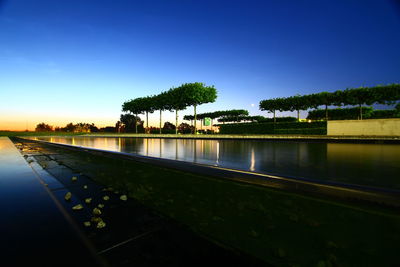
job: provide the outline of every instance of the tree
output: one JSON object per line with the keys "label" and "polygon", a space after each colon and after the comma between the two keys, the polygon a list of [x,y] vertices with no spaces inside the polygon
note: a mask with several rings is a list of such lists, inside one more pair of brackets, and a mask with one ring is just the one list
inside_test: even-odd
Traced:
{"label": "tree", "polygon": [[206,86],[202,83],[197,82],[193,83],[186,83],[180,86],[183,94],[184,94],[183,99],[185,99],[185,105],[194,107],[194,125],[195,135],[197,132],[197,125],[196,127],[197,116],[196,107],[199,105],[216,101],[217,95],[217,90],[212,86]]}
{"label": "tree", "polygon": [[152,100],[153,102],[153,106],[154,110],[159,110],[160,112],[160,123],[159,121],[160,135],[162,132],[162,127],[161,129],[162,121],[162,111],[168,109],[168,96],[166,92],[162,92],[161,94],[154,96]]}
{"label": "tree", "polygon": [[175,130],[176,128],[176,126],[170,122],[168,122],[168,121],[164,123],[163,129],[166,130]]}
{"label": "tree", "polygon": [[148,113],[153,113],[155,109],[154,108],[155,106],[154,101],[154,97],[147,96],[142,98],[141,101],[140,106],[141,104],[141,108],[146,114],[146,132],[148,132]]}
{"label": "tree", "polygon": [[358,105],[359,107],[359,119],[362,120],[362,105],[366,104],[367,105],[371,105],[377,101],[377,99],[372,90],[368,88],[358,88],[356,89],[346,89],[343,93],[343,97],[344,95],[343,101],[345,105]]}
{"label": "tree", "polygon": [[323,105],[325,106],[325,119],[327,122],[328,118],[328,106],[332,104],[333,99],[332,98],[333,94],[329,92],[319,92],[321,93],[313,94],[309,95],[311,104],[314,108],[318,108],[316,107]]}
{"label": "tree", "polygon": [[307,101],[306,97],[299,95],[295,95],[297,96],[293,96],[286,98],[283,99],[283,105],[281,105],[281,111],[297,111],[297,119],[299,122],[300,118],[300,110],[305,110],[307,109],[309,105],[307,102]]}
{"label": "tree", "polygon": [[192,115],[185,115],[183,118],[183,119],[191,122],[191,125],[193,125],[194,116]]}
{"label": "tree", "polygon": [[64,128],[60,128],[62,129],[62,131],[70,132],[74,132],[75,128],[75,125],[71,122],[72,123],[68,123]]}
{"label": "tree", "polygon": [[37,123],[35,130],[35,131],[40,132],[46,132],[53,131],[53,126],[47,124],[43,122],[38,124]]}
{"label": "tree", "polygon": [[122,123],[125,132],[132,132],[134,129],[137,134],[138,132],[138,126],[139,124],[139,128],[143,129],[143,121],[141,121],[140,117],[130,114],[121,114],[120,117],[120,123],[116,126],[120,126]]}
{"label": "tree", "polygon": [[181,86],[176,88],[172,88],[167,92],[168,98],[168,103],[167,107],[170,111],[175,110],[176,115],[175,130],[176,135],[178,132],[178,111],[184,109],[188,106],[184,87]]}
{"label": "tree", "polygon": [[[135,115],[136,117],[144,112],[142,105],[143,102],[142,101],[143,98],[137,98],[123,103],[122,107],[122,111],[129,112]],[[137,128],[137,120],[135,120],[135,133],[138,133]]]}
{"label": "tree", "polygon": [[89,125],[90,132],[99,132],[99,128],[97,126],[96,127],[94,123],[93,123]]}
{"label": "tree", "polygon": [[277,110],[281,110],[283,105],[282,105],[284,100],[282,99],[284,98],[273,98],[275,99],[261,100],[259,106],[260,110],[265,110],[265,111],[273,113],[274,123],[276,123],[276,112]]}
{"label": "tree", "polygon": [[186,123],[181,123],[178,127],[178,131],[183,134],[188,134],[193,132],[194,130],[194,126],[192,126]]}

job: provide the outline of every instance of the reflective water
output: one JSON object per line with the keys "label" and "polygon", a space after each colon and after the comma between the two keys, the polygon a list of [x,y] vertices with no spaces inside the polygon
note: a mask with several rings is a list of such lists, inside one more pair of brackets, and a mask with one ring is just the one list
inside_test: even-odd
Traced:
{"label": "reflective water", "polygon": [[125,138],[75,137],[40,137],[36,139],[47,141],[108,150],[132,153],[148,156],[200,163],[255,172],[320,180],[326,180],[393,188],[400,189],[400,145],[386,144],[347,144],[310,142],[276,141],[242,140],[197,140],[181,139]]}

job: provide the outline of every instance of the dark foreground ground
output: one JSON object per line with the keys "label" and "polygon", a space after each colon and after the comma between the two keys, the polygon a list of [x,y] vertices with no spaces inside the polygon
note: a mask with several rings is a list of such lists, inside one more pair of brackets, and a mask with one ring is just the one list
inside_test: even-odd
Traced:
{"label": "dark foreground ground", "polygon": [[[362,202],[358,200],[324,198],[315,194],[309,195],[281,189],[277,185],[273,188],[211,177],[189,171],[185,172],[129,159],[118,158],[110,154],[38,143],[20,139],[14,139],[15,144],[20,148],[27,160],[66,211],[71,215],[79,228],[95,247],[96,254],[116,266],[189,265],[225,265],[322,266],[396,266],[398,262],[398,245],[400,241],[400,218],[397,206],[389,207],[378,203]],[[93,216],[92,211],[99,204],[104,204],[100,215]],[[73,212],[72,207],[81,203],[85,209]],[[97,229],[99,218],[105,223],[105,228]],[[73,193],[70,202],[64,199],[66,192]],[[122,195],[128,195],[129,201],[120,200]],[[85,203],[86,198],[92,198],[90,205]],[[92,226],[83,226],[90,221]],[[111,199],[105,200],[105,195]],[[71,180],[75,175],[76,181]]]}
{"label": "dark foreground ground", "polygon": [[[267,265],[265,262],[236,249],[230,248],[198,234],[185,225],[163,215],[132,198],[124,199],[126,192],[119,192],[115,189],[96,182],[77,169],[73,169],[61,163],[59,159],[62,155],[57,151],[30,142],[16,142],[15,144],[20,150],[24,157],[39,177],[43,184],[61,207],[62,211],[67,213],[75,229],[82,234],[88,243],[89,249],[83,248],[82,252],[87,252],[85,261],[79,262],[68,262],[77,266],[96,264],[107,266],[177,266],[234,265],[253,265],[258,266]],[[64,250],[66,256],[73,251],[72,247],[61,245],[60,249]],[[95,250],[92,263],[87,257],[91,257],[89,251],[90,249]],[[69,191],[72,197],[69,201],[64,198]],[[69,246],[85,245],[75,242],[70,242]],[[75,251],[70,257],[80,259]],[[78,205],[82,205],[83,209],[79,210],[73,210]],[[39,242],[51,241],[43,239]],[[44,260],[41,265],[46,265]],[[41,210],[43,214],[47,210]],[[23,250],[19,254],[24,255]],[[40,250],[34,253],[42,253]]]}

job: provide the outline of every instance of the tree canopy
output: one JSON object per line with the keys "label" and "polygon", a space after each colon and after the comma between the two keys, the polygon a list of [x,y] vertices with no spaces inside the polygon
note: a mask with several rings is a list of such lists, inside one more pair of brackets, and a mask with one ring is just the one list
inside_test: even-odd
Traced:
{"label": "tree canopy", "polygon": [[344,90],[339,90],[332,92],[323,92],[306,95],[298,95],[285,98],[278,98],[261,100],[259,106],[260,110],[263,110],[274,113],[275,118],[275,111],[297,111],[299,117],[299,110],[307,110],[311,108],[317,108],[322,105],[325,106],[326,114],[326,120],[328,117],[328,106],[332,105],[339,106],[345,105],[358,106],[360,111],[359,118],[362,119],[362,105],[372,105],[377,103],[391,105],[400,100],[400,84],[391,84],[389,85],[383,85],[372,87],[349,88]]}
{"label": "tree canopy", "polygon": [[178,87],[174,87],[155,96],[141,97],[124,102],[122,106],[122,111],[131,113],[137,115],[150,112],[154,112],[156,110],[160,110],[160,130],[161,128],[161,112],[165,110],[176,111],[176,125],[178,120],[178,111],[186,108],[189,106],[194,106],[194,117],[196,117],[196,106],[206,103],[214,102],[217,97],[217,90],[212,86],[207,86],[202,83],[197,82],[193,83],[185,83]]}

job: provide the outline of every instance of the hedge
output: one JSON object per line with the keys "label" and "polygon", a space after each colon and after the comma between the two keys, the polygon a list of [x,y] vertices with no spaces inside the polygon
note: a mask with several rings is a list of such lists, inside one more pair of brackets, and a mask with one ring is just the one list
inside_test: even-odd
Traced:
{"label": "hedge", "polygon": [[326,122],[322,121],[323,122],[314,122],[310,123],[306,122],[293,122],[269,123],[249,123],[227,124],[219,125],[221,134],[326,134]]}
{"label": "hedge", "polygon": [[295,134],[314,135],[326,135],[327,133],[327,128],[325,127],[321,128],[307,128],[289,129],[277,129],[275,130],[275,134]]}
{"label": "hedge", "polygon": [[[346,108],[328,109],[328,119],[331,120],[337,120],[354,119],[358,119],[359,117],[360,112],[358,107],[354,108]],[[325,109],[317,109],[315,110],[309,111],[307,118],[307,119],[314,120],[325,120],[326,116],[326,112]],[[373,112],[373,108],[369,107],[363,107],[362,112],[363,114],[363,118],[369,118]]]}
{"label": "hedge", "polygon": [[371,115],[368,119],[372,119],[387,118],[400,118],[400,112],[396,110],[374,110]]}
{"label": "hedge", "polygon": [[[297,122],[297,118],[293,117],[276,117],[276,122]],[[274,122],[274,118],[264,118],[261,120],[257,122],[263,122],[261,123],[268,122]]]}
{"label": "hedge", "polygon": [[[355,119],[359,119],[359,107],[349,108],[328,109],[328,120],[338,120]],[[363,107],[362,112],[363,110],[363,119],[367,119],[390,118],[400,118],[400,112],[395,109],[391,110],[375,110],[371,107]],[[325,109],[316,109],[318,110],[313,110],[308,113],[307,119],[316,120],[325,120]]]}

